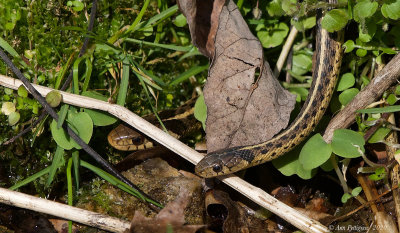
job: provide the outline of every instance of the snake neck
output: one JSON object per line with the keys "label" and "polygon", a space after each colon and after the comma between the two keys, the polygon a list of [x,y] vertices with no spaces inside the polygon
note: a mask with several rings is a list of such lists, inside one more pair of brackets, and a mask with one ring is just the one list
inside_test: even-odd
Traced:
{"label": "snake neck", "polygon": [[[266,142],[250,147],[256,152],[254,156],[261,155],[256,161],[260,163],[272,160],[289,151],[299,144],[310,134],[321,119],[329,105],[334,89],[336,85],[340,69],[342,53],[341,44],[343,37],[343,33],[335,33],[330,35],[326,30],[321,29],[318,32],[316,44],[315,58],[315,68],[313,71],[313,79],[308,96],[300,112],[296,118],[289,126],[289,127],[277,135],[272,139]],[[250,148],[245,146],[243,149]]]}

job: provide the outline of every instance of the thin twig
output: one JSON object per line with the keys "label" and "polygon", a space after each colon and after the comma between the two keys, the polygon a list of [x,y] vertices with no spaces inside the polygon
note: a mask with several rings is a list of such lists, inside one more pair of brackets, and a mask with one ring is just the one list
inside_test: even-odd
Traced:
{"label": "thin twig", "polygon": [[[143,133],[184,158],[193,164],[197,164],[204,156],[194,150],[150,123],[121,106],[83,96],[62,92],[60,92],[62,99],[65,103],[80,107],[89,108],[105,111],[119,118]],[[252,185],[234,175],[229,175],[218,178],[226,184],[256,203],[274,213],[301,230],[305,232],[329,232],[329,230],[319,222],[309,218],[276,199],[263,190]],[[17,89],[22,84],[21,81],[5,76],[0,75],[0,85],[13,89]],[[44,96],[54,89],[36,85],[33,86]]]}

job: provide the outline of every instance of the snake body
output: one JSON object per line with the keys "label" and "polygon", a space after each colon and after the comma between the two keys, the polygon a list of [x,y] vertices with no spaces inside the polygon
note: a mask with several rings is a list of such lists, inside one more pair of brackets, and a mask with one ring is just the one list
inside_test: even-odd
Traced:
{"label": "snake body", "polygon": [[319,122],[328,106],[335,87],[340,69],[342,53],[341,42],[343,38],[343,34],[339,32],[334,33],[330,33],[321,28],[321,20],[317,20],[316,48],[313,69],[313,79],[308,96],[297,118],[291,123],[289,127],[270,140],[256,145],[242,146],[234,147],[220,150],[210,153],[197,164],[195,170],[197,174],[203,177],[213,177],[233,173],[275,159],[289,151],[299,144],[306,138]]}
{"label": "snake body", "polygon": [[[196,131],[201,128],[201,123],[196,120],[193,114],[194,112],[194,106],[196,99],[194,98],[188,101],[178,108],[176,109],[171,109],[160,112],[158,114],[169,134],[177,138],[180,138],[188,135]],[[129,126],[124,124],[120,124],[109,133],[107,138],[110,145],[116,149],[124,151],[132,151],[148,149],[154,147],[154,141],[153,141]],[[161,127],[155,115],[148,115],[143,118],[161,128]]]}

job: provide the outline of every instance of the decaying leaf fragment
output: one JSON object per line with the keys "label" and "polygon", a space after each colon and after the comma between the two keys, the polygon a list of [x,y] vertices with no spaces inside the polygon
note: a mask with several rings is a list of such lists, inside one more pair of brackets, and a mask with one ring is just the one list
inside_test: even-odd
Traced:
{"label": "decaying leaf fragment", "polygon": [[[211,59],[209,74],[204,90],[205,101],[208,109],[206,127],[208,153],[228,147],[256,144],[268,140],[287,126],[291,112],[295,103],[295,96],[291,94],[280,86],[279,82],[274,78],[268,63],[263,57],[263,48],[258,39],[252,34],[237,7],[232,0],[218,0],[214,1],[208,0],[179,0],[180,9],[187,18],[193,41],[202,53]],[[204,7],[206,3],[208,7]]]}
{"label": "decaying leaf fragment", "polygon": [[165,233],[169,229],[175,233],[193,233],[204,226],[200,225],[184,225],[185,221],[184,216],[184,210],[188,203],[189,197],[189,193],[185,188],[181,188],[179,196],[173,201],[169,203],[165,208],[160,211],[154,219],[143,216],[140,211],[136,211],[132,221],[130,232],[141,233]]}

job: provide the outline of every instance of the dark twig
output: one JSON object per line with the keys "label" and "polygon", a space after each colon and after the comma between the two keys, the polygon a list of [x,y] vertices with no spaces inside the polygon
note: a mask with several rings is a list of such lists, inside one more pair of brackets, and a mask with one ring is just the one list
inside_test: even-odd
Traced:
{"label": "dark twig", "polygon": [[382,96],[383,92],[389,88],[393,83],[395,83],[400,75],[400,54],[397,54],[375,77],[364,89],[359,92],[351,102],[332,119],[327,127],[323,136],[326,142],[330,142],[332,138],[334,130],[341,128],[346,128],[354,122],[357,109],[358,110],[364,108],[370,104],[374,101]]}

